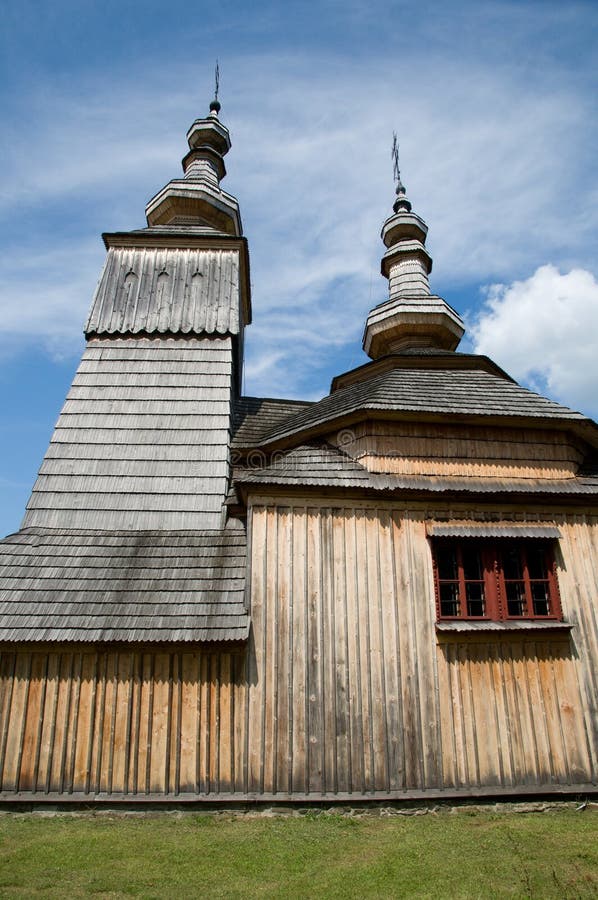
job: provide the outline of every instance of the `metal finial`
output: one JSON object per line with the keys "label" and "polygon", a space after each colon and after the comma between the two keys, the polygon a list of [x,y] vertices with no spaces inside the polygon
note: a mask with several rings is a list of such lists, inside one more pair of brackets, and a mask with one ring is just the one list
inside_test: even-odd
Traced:
{"label": "metal finial", "polygon": [[399,156],[399,148],[397,136],[396,132],[393,131],[393,140],[391,152],[391,156],[393,163],[393,175],[395,183],[400,181]]}
{"label": "metal finial", "polygon": [[221,105],[218,100],[219,86],[220,77],[218,60],[216,60],[215,71],[215,85],[214,98],[210,105],[210,111],[216,112],[216,115],[220,111]]}
{"label": "metal finial", "polygon": [[396,193],[406,192],[401,180],[399,164],[399,144],[396,132],[393,131],[393,141],[392,145],[391,156],[393,163],[393,174],[394,180],[397,186]]}
{"label": "metal finial", "polygon": [[396,185],[396,192],[397,198],[393,206],[394,211],[398,213],[400,209],[408,212],[412,209],[410,201],[407,199],[405,188],[401,180],[399,164],[399,144],[396,133],[393,130],[393,141],[392,145],[391,156],[393,163],[393,174]]}

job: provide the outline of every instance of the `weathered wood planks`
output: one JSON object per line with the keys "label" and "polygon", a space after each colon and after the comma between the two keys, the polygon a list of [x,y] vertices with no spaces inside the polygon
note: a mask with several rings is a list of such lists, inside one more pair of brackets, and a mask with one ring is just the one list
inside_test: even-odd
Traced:
{"label": "weathered wood planks", "polygon": [[[260,721],[249,743],[249,790],[271,794],[289,792],[286,759],[294,759],[292,789],[305,795],[455,789],[507,789],[514,786],[587,783],[597,778],[596,726],[593,714],[591,647],[581,655],[568,635],[516,634],[505,638],[490,634],[441,636],[436,634],[432,572],[426,526],[432,511],[389,503],[352,503],[265,498],[252,506],[252,629],[258,651],[248,710],[249,722]],[[571,550],[571,561],[560,579],[566,619],[575,623],[583,608],[594,641],[597,588],[580,555]],[[437,510],[442,519],[468,518],[466,509]],[[557,516],[560,531],[569,533],[573,517]],[[583,597],[575,584],[583,577],[589,591]],[[513,517],[513,511],[504,509],[504,522]],[[584,534],[592,529],[584,519]]]}
{"label": "weathered wood planks", "polygon": [[[256,497],[249,514],[251,566],[251,632],[247,647],[165,646],[136,649],[120,645],[3,645],[0,649],[0,783],[3,794],[60,795],[222,797],[374,797],[461,791],[469,793],[585,785],[598,781],[597,683],[592,661],[598,653],[597,577],[589,561],[598,550],[597,521],[581,514],[562,512],[550,518],[560,532],[557,561],[564,618],[573,625],[572,635],[523,631],[516,635],[437,633],[428,528],[429,520],[467,521],[484,516],[459,504],[434,510],[408,503]],[[506,507],[490,513],[493,524],[524,518],[522,513]],[[539,513],[527,513],[531,522],[545,521]]]}
{"label": "weathered wood planks", "polygon": [[357,424],[352,430],[353,440],[343,442],[342,449],[356,459],[371,472],[406,475],[464,476],[506,478],[537,478],[560,479],[574,477],[584,457],[584,450],[570,434],[544,429],[536,429],[533,442],[522,429],[484,427],[477,425],[464,425],[413,423],[370,422]]}
{"label": "weathered wood planks", "polygon": [[[120,649],[15,650],[3,648],[0,659],[0,721],[3,727],[0,760],[1,791],[43,794],[177,794],[183,792],[225,792],[240,788],[243,759],[235,754],[235,708],[244,714],[244,666],[235,653],[180,650],[138,652]],[[202,718],[207,742],[199,740]],[[201,696],[210,718],[207,724],[203,715]]]}

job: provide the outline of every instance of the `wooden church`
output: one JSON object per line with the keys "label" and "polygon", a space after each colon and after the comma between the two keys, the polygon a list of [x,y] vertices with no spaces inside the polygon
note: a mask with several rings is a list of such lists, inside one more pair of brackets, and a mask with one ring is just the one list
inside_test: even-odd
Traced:
{"label": "wooden church", "polygon": [[249,258],[236,199],[221,189],[230,137],[214,100],[209,115],[191,124],[182,177],[171,181],[146,205],[147,228],[103,235],[108,255],[85,329],[87,344],[41,467],[20,531],[0,542],[0,800],[43,802],[352,802],[592,792],[598,782],[598,426],[586,417],[520,386],[488,358],[456,351],[464,328],[458,313],[430,290],[426,224],[413,210],[399,179],[393,212],[383,225],[382,271],[390,293],[366,318],[363,346],[371,361],[333,379],[329,396],[312,403],[241,396],[244,328],[251,322]]}

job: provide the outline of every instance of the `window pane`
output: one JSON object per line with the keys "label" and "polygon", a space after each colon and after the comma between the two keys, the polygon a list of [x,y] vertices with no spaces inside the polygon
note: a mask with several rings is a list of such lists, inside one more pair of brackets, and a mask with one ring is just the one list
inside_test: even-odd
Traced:
{"label": "window pane", "polygon": [[504,575],[505,579],[513,579],[518,580],[522,579],[523,575],[520,552],[518,548],[511,545],[506,547],[503,551],[502,558]]}
{"label": "window pane", "polygon": [[437,549],[436,556],[438,574],[440,579],[455,580],[458,578],[456,551],[455,547],[439,545]]}
{"label": "window pane", "polygon": [[527,551],[527,560],[529,575],[531,579],[547,579],[548,575],[546,563],[546,553],[543,547],[529,547]]}
{"label": "window pane", "polygon": [[507,597],[508,614],[511,616],[522,616],[526,614],[525,591],[523,582],[505,582]]}
{"label": "window pane", "polygon": [[554,560],[549,542],[527,538],[522,540],[498,538],[494,540],[469,538],[443,538],[433,542],[440,618],[488,618],[493,619],[547,617],[561,615],[553,572]]}
{"label": "window pane", "polygon": [[465,579],[481,580],[483,576],[482,573],[482,568],[479,549],[466,542],[462,551],[462,556],[464,575]]}
{"label": "window pane", "polygon": [[460,610],[458,584],[444,583],[439,585],[440,593],[440,610],[442,616],[460,616]]}
{"label": "window pane", "polygon": [[533,601],[534,615],[541,616],[551,615],[550,614],[549,591],[547,582],[531,582],[531,590]]}
{"label": "window pane", "polygon": [[485,608],[484,585],[481,583],[470,582],[466,584],[467,602],[467,612],[469,616],[485,616]]}

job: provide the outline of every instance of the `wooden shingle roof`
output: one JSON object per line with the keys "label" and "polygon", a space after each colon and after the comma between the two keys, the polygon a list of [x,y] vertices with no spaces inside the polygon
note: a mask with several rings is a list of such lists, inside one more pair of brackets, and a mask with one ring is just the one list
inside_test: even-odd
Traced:
{"label": "wooden shingle roof", "polygon": [[129,642],[194,641],[240,641],[248,638],[249,620],[244,601],[246,558],[245,529],[238,520],[230,520],[225,530],[161,532],[92,531],[25,529],[0,541],[0,641],[124,641]]}
{"label": "wooden shingle roof", "polygon": [[301,412],[313,406],[313,402],[305,401],[250,397],[241,397],[235,405],[234,416],[234,435],[232,441],[232,448],[251,448],[259,445],[264,435]]}
{"label": "wooden shingle roof", "polygon": [[343,420],[353,419],[360,413],[438,416],[465,417],[496,417],[521,420],[549,420],[553,423],[586,424],[598,433],[598,427],[587,417],[508,380],[483,369],[427,368],[403,366],[340,389],[298,412],[274,427],[262,437],[261,443],[266,446],[292,438],[298,442],[302,436],[330,431]]}
{"label": "wooden shingle roof", "polygon": [[598,496],[598,477],[581,477],[557,479],[424,475],[401,475],[370,472],[356,460],[335,447],[325,444],[302,445],[285,453],[276,453],[273,460],[261,464],[258,454],[251,455],[249,465],[237,469],[234,474],[235,484],[248,489],[264,486],[352,489],[390,493],[397,492],[492,495],[496,494],[541,495],[591,499]]}
{"label": "wooden shingle roof", "polygon": [[261,467],[255,464],[259,461],[251,457],[252,465],[235,473],[235,479],[238,483],[316,486],[361,487],[366,488],[374,486],[373,476],[361,465],[349,456],[329,445],[325,444],[318,446],[303,445],[277,457],[271,464]]}
{"label": "wooden shingle roof", "polygon": [[232,356],[230,338],[117,338],[97,338],[88,342],[53,435],[28,504],[23,526],[70,529],[217,529],[228,484],[228,447],[231,412]]}

